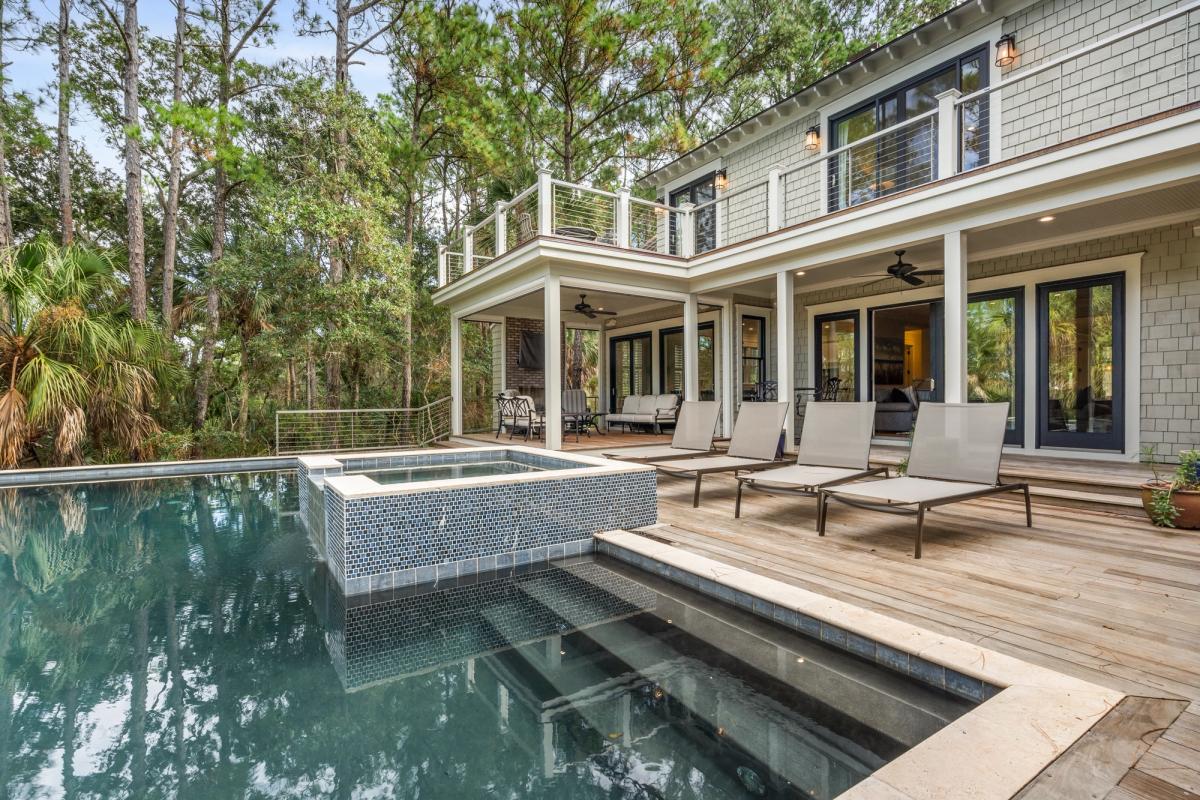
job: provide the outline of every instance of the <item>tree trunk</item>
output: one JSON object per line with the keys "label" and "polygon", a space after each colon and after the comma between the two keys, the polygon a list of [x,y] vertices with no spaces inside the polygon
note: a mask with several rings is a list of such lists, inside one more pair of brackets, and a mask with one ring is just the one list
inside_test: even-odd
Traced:
{"label": "tree trunk", "polygon": [[135,320],[145,321],[147,317],[147,299],[145,261],[145,243],[143,214],[139,100],[139,73],[140,63],[137,0],[124,0],[124,40],[126,48],[126,60],[124,74],[125,158],[127,226],[127,251],[129,274],[130,312]]}
{"label": "tree trunk", "polygon": [[58,175],[61,234],[62,245],[72,244],[74,236],[74,227],[72,214],[69,127],[70,99],[70,65],[69,20],[72,0],[60,0],[57,40],[58,115],[57,119]]}
{"label": "tree trunk", "polygon": [[[14,241],[9,194],[6,155],[6,135],[0,135],[0,248],[10,247]],[[4,16],[5,4],[0,0],[0,115],[7,116],[7,97],[5,89],[5,67],[3,47]]]}
{"label": "tree trunk", "polygon": [[[176,255],[177,249],[177,222],[180,197],[182,146],[183,129],[179,124],[173,124],[171,133],[167,204],[164,210],[163,229],[162,314],[165,331],[170,337],[175,331],[173,297]],[[183,98],[183,64],[184,44],[187,28],[186,16],[187,8],[186,0],[175,0],[177,6],[174,52],[173,93],[173,106],[178,107]]]}
{"label": "tree trunk", "polygon": [[314,401],[316,394],[316,368],[311,343],[306,346],[306,408],[311,411],[314,407]]}
{"label": "tree trunk", "polygon": [[[337,114],[339,118],[334,127],[334,145],[333,170],[336,182],[346,173],[346,152],[349,136],[344,119],[345,110],[343,106],[348,81],[349,47],[350,0],[335,0],[335,91],[338,102]],[[327,348],[326,361],[326,373],[329,408],[340,408],[341,382],[341,372],[340,357],[335,347]],[[329,262],[330,266],[330,283],[336,285],[344,280],[345,266],[343,257],[344,241],[339,231],[330,240]]]}
{"label": "tree trunk", "polygon": [[247,438],[248,420],[248,408],[250,392],[250,359],[248,343],[245,337],[241,337],[241,347],[239,371],[239,382],[240,386],[238,419],[237,428],[239,436],[244,442]]}

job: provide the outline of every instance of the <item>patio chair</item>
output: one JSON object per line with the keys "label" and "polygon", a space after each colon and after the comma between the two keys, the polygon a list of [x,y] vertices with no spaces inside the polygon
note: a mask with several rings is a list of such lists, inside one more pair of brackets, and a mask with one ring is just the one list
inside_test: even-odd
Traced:
{"label": "patio chair", "polygon": [[998,477],[1008,410],[1008,403],[983,403],[953,404],[926,402],[921,404],[918,412],[905,476],[820,489],[819,493],[817,531],[824,536],[827,515],[827,501],[831,498],[855,507],[892,513],[917,515],[915,558],[921,558],[925,513],[931,508],[998,493],[1024,491],[1027,526],[1032,527],[1031,503],[1028,483],[1000,484]]}
{"label": "patio chair", "polygon": [[712,443],[720,410],[720,404],[715,401],[685,401],[680,409],[670,445],[651,445],[621,448],[602,454],[606,457],[630,461],[647,461],[686,458],[713,453]]}
{"label": "patio chair", "polygon": [[887,467],[871,468],[868,464],[873,425],[875,402],[809,402],[806,407],[796,463],[737,477],[738,485],[734,516],[740,518],[743,490],[749,489],[769,494],[816,497],[820,489],[887,472]]}
{"label": "patio chair", "polygon": [[650,462],[663,477],[694,479],[693,507],[698,507],[702,480],[705,475],[726,472],[734,473],[772,468],[780,463],[776,458],[786,417],[790,403],[769,403],[743,402],[737,418],[727,454],[702,456],[682,459]]}
{"label": "patio chair", "polygon": [[502,409],[500,427],[508,427],[510,434],[510,441],[518,430],[523,431],[526,441],[535,436],[540,438],[544,429],[544,414],[538,411],[532,397],[525,395],[519,395],[511,398],[498,398]]}
{"label": "patio chair", "polygon": [[589,409],[586,392],[580,389],[567,389],[562,392],[562,418],[564,426],[568,431],[574,430],[576,442],[578,442],[581,431],[590,435],[590,430],[596,415]]}

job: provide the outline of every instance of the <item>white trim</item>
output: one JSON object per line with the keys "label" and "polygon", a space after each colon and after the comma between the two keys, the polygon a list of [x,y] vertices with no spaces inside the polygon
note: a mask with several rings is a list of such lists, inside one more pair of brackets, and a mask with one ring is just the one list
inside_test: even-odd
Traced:
{"label": "white trim", "polygon": [[718,156],[706,162],[699,167],[671,180],[667,184],[656,184],[656,198],[662,198],[662,202],[669,204],[669,198],[671,193],[706,176],[708,173],[721,171],[724,167],[723,157]]}
{"label": "white trim", "polygon": [[[1024,315],[1024,444],[1020,447],[1005,447],[1006,452],[1034,454],[1055,453],[1077,458],[1129,461],[1139,456],[1141,425],[1141,370],[1140,347],[1141,323],[1141,274],[1144,251],[1129,254],[968,280],[967,289],[969,294],[1006,289],[1022,288],[1023,292]],[[1037,447],[1037,305],[1036,288],[1038,284],[1118,272],[1125,273],[1124,411],[1125,441],[1123,453],[1089,450]],[[812,319],[820,315],[851,311],[858,312],[861,397],[867,397],[865,381],[873,379],[867,316],[871,308],[890,304],[886,298],[895,297],[897,302],[927,302],[942,299],[943,286],[934,285],[893,293],[884,293],[804,307],[808,346],[805,368],[806,378],[815,382],[815,333]],[[892,440],[877,440],[881,443],[897,444]]]}
{"label": "white trim", "polygon": [[[680,303],[685,302],[688,296],[687,291],[677,291],[638,286],[634,284],[602,281],[573,277],[569,275],[563,275],[560,282],[562,287],[592,291],[666,300]],[[624,312],[628,315],[636,312]]]}

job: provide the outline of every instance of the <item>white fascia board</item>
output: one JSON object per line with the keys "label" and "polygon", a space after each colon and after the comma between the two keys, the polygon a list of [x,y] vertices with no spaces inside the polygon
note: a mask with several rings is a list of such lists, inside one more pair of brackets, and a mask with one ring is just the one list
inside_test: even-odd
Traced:
{"label": "white fascia board", "polygon": [[951,226],[957,228],[981,228],[1055,209],[1084,204],[1194,178],[1200,170],[1200,111],[1192,111],[1065,149],[929,187],[886,204],[874,205],[784,232],[766,241],[758,240],[693,259],[689,271],[692,292],[710,291],[771,275],[783,268],[805,269],[889,247],[936,238]]}

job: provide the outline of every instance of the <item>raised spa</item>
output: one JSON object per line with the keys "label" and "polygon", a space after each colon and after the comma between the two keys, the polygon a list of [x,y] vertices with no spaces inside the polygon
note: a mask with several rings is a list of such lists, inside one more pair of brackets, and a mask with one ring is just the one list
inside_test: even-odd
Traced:
{"label": "raised spa", "polygon": [[303,518],[334,578],[346,594],[361,594],[590,552],[595,532],[642,526],[658,521],[654,468],[577,454],[553,453],[525,447],[471,448],[310,456],[298,458],[300,504]]}

